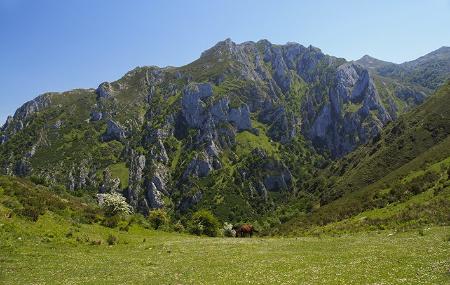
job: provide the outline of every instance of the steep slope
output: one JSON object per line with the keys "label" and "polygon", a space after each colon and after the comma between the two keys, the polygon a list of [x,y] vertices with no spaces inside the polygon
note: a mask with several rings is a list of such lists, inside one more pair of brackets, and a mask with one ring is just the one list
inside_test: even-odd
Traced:
{"label": "steep slope", "polygon": [[[448,195],[450,164],[450,82],[449,81],[422,105],[415,110],[402,116],[394,123],[389,124],[383,132],[369,143],[359,148],[347,156],[335,162],[322,173],[325,176],[318,178],[309,190],[315,193],[321,193],[318,203],[323,205],[306,215],[298,216],[281,227],[281,231],[293,231],[339,221],[373,208],[382,208],[398,201],[402,202],[430,189],[435,189],[431,193],[430,202],[435,194],[442,203],[435,207],[433,214],[444,213],[449,209],[450,203]],[[449,224],[449,217],[444,214],[441,222]]]}
{"label": "steep slope", "polygon": [[265,40],[238,44],[226,39],[203,53],[199,59],[183,67],[175,68],[142,67],[131,71],[118,81],[102,83],[97,89],[45,94],[22,106],[1,130],[0,159],[4,175],[36,176],[50,184],[62,184],[72,191],[88,190],[105,192],[120,191],[136,209],[145,213],[150,209],[165,207],[178,215],[184,215],[196,207],[211,208],[220,218],[237,221],[257,218],[296,196],[299,191],[307,187],[319,168],[328,161],[321,154],[335,158],[346,154],[378,134],[385,125],[409,107],[416,106],[420,101],[405,100],[394,93],[378,91],[376,79],[361,65],[323,54],[319,49],[295,44],[275,45]]}

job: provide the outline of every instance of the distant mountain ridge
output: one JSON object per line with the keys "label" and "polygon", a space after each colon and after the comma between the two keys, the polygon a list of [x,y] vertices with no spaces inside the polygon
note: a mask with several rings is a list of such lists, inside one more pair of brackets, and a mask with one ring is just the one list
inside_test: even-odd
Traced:
{"label": "distant mountain ridge", "polygon": [[371,57],[367,55],[356,61],[359,64],[373,71],[379,75],[398,79],[409,82],[413,82],[429,89],[435,89],[444,83],[450,76],[450,47],[444,46],[417,59],[400,64],[396,64],[379,60]]}

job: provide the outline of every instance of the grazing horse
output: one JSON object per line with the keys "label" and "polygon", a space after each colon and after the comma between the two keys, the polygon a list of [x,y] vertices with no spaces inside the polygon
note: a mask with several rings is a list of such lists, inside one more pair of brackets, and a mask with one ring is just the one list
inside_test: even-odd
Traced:
{"label": "grazing horse", "polygon": [[254,225],[248,224],[242,224],[244,225],[239,225],[232,228],[236,231],[236,237],[246,237],[247,235],[251,238],[254,232],[257,232],[253,226]]}

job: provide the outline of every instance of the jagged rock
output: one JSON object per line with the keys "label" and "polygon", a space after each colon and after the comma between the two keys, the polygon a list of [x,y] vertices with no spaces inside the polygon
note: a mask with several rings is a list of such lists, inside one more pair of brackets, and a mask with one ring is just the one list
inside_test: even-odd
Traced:
{"label": "jagged rock", "polygon": [[69,172],[68,177],[68,187],[66,187],[70,190],[68,191],[74,191],[76,186],[75,177],[74,179],[73,173],[73,169]]}
{"label": "jagged rock", "polygon": [[228,116],[228,121],[234,123],[238,130],[250,130],[252,127],[250,117],[250,113],[249,108],[245,103],[244,105],[240,107],[235,109],[231,109]]}
{"label": "jagged rock", "polygon": [[151,179],[147,179],[145,183],[146,185],[146,196],[148,203],[150,209],[160,208],[164,207],[164,202],[163,198],[165,195],[169,195],[169,191],[167,187],[167,169],[163,165],[159,164],[155,168],[155,169]]}
{"label": "jagged rock", "polygon": [[6,121],[4,125],[2,126],[1,131],[6,131],[6,130],[10,124],[12,124],[14,120],[12,116],[8,116]]}
{"label": "jagged rock", "polygon": [[178,208],[179,208],[181,212],[186,212],[187,210],[192,208],[200,202],[203,197],[203,196],[202,192],[199,191],[194,194],[195,195],[190,195],[186,197],[184,197],[180,204]]}
{"label": "jagged rock", "polygon": [[24,104],[19,108],[16,111],[13,117],[9,116],[5,124],[3,125],[2,130],[9,137],[15,134],[24,128],[31,116],[36,113],[43,110],[51,105],[51,101],[52,93],[48,93],[41,95],[30,101]]}
{"label": "jagged rock", "polygon": [[200,159],[193,159],[189,164],[183,175],[184,180],[185,179],[189,176],[201,177],[205,177],[214,169],[211,163],[208,161]]}
{"label": "jagged rock", "polygon": [[103,116],[103,113],[101,112],[93,111],[91,114],[91,118],[90,118],[93,122],[102,120]]}
{"label": "jagged rock", "polygon": [[[88,161],[85,159],[83,159],[80,164],[79,168],[78,169],[78,182],[77,187],[78,189],[82,189],[86,187],[89,177],[89,170]],[[119,183],[120,185],[120,180]]]}
{"label": "jagged rock", "polygon": [[310,131],[310,136],[314,137],[325,138],[326,138],[328,130],[330,127],[332,123],[332,118],[330,104],[325,104],[314,122]]}
{"label": "jagged rock", "polygon": [[97,98],[100,99],[107,99],[112,97],[112,87],[110,83],[108,82],[102,82],[96,90]]}
{"label": "jagged rock", "polygon": [[28,102],[23,105],[15,112],[14,116],[14,120],[17,121],[19,120],[23,122],[25,120],[35,113],[38,112],[47,107],[51,104],[51,94],[47,93],[49,94],[45,94],[41,95],[34,99]]}
{"label": "jagged rock", "polygon": [[120,187],[120,179],[118,178],[112,178],[112,175],[110,169],[107,167],[103,172],[103,181],[101,186],[99,190],[100,193],[109,193],[118,192]]}
{"label": "jagged rock", "polygon": [[[329,102],[324,104],[306,132],[307,136],[318,146],[324,146],[328,149],[330,149],[333,156],[342,156],[355,148],[358,144],[365,143],[373,136],[376,135],[387,122],[393,119],[382,103],[377,91],[368,71],[358,64],[352,63],[347,63],[338,67],[335,79],[336,84],[329,94]],[[350,104],[360,105],[359,109],[355,112],[350,112],[345,110],[345,106]],[[308,123],[308,117],[311,111],[307,109],[313,106],[305,103],[306,112],[305,119]],[[376,118],[369,117],[371,111],[374,111]]]}
{"label": "jagged rock", "polygon": [[169,160],[166,150],[163,143],[161,139],[158,139],[157,142],[152,150],[152,154],[158,161],[164,163],[162,164],[167,164]]}
{"label": "jagged rock", "polygon": [[182,112],[185,119],[189,126],[196,128],[201,128],[206,117],[205,110],[205,105],[202,99],[205,99],[213,95],[212,89],[212,85],[209,83],[191,83],[183,90],[182,105]]}
{"label": "jagged rock", "polygon": [[279,85],[283,92],[287,92],[290,88],[291,82],[291,78],[286,64],[283,58],[283,53],[282,48],[278,46],[273,46],[271,52],[271,63],[274,70],[274,76],[273,74],[274,79],[278,85]]}
{"label": "jagged rock", "polygon": [[148,207],[151,209],[156,209],[164,207],[163,194],[159,191],[157,189],[156,185],[152,182],[147,186],[146,195],[148,203]]}
{"label": "jagged rock", "polygon": [[127,134],[125,128],[123,127],[118,123],[112,120],[108,120],[107,123],[107,127],[106,132],[102,137],[103,141],[107,141],[116,140],[120,141],[126,138]]}
{"label": "jagged rock", "polygon": [[137,209],[139,196],[141,192],[141,185],[143,174],[146,164],[146,159],[144,155],[139,154],[133,150],[131,150],[130,160],[129,175],[129,184],[125,195],[130,205]]}

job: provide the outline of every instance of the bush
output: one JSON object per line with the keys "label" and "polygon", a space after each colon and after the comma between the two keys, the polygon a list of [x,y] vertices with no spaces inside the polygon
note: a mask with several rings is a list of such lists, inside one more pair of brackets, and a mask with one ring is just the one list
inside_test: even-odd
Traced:
{"label": "bush", "polygon": [[25,205],[23,209],[21,209],[20,214],[25,217],[35,222],[38,220],[39,216],[43,214],[45,211],[45,210],[40,208],[29,206],[31,205]]}
{"label": "bush", "polygon": [[226,237],[234,237],[236,236],[236,232],[233,228],[233,225],[229,223],[225,222],[223,228],[223,235]]}
{"label": "bush", "polygon": [[169,223],[169,219],[167,213],[162,209],[156,209],[158,210],[154,210],[149,213],[148,219],[152,227],[156,230],[161,228]]}
{"label": "bush", "polygon": [[206,210],[201,210],[194,213],[191,220],[189,228],[189,232],[193,234],[200,235],[205,235],[213,237],[216,236],[219,228],[219,223],[216,217],[210,212]]}
{"label": "bush", "polygon": [[175,231],[180,233],[185,231],[185,227],[183,225],[179,220],[174,226],[174,229]]}
{"label": "bush", "polygon": [[117,227],[120,221],[121,220],[119,216],[115,215],[117,216],[105,217],[106,218],[102,221],[102,225],[110,228],[114,228]]}
{"label": "bush", "polygon": [[132,214],[132,210],[129,204],[127,203],[125,198],[121,195],[117,193],[113,193],[109,194],[102,194],[102,197],[103,201],[101,205],[101,206],[104,210],[106,215],[110,217],[118,215],[120,216]]}
{"label": "bush", "polygon": [[37,176],[31,176],[30,179],[30,181],[37,185],[49,186],[48,180],[43,177]]}
{"label": "bush", "polygon": [[111,234],[110,234],[107,239],[108,246],[109,245],[113,245],[117,244],[118,240],[119,239],[115,236]]}

